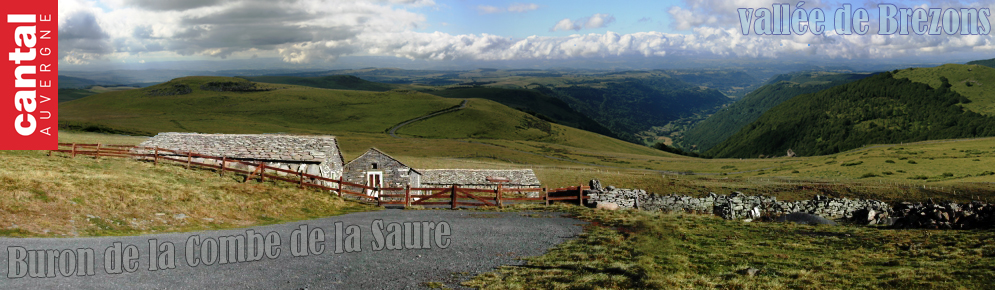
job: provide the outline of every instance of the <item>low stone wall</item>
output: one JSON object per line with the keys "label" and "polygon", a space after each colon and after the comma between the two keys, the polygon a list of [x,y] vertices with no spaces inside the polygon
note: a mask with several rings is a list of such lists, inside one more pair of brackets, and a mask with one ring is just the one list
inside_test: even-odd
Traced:
{"label": "low stone wall", "polygon": [[587,193],[590,197],[589,202],[595,203],[600,202],[615,203],[621,208],[634,208],[653,211],[676,211],[700,213],[709,213],[727,219],[755,219],[763,217],[775,217],[794,212],[805,212],[833,219],[851,219],[858,218],[869,223],[876,223],[884,221],[889,217],[892,211],[891,206],[881,201],[839,198],[831,198],[816,196],[814,200],[794,201],[778,201],[775,197],[763,196],[751,196],[736,192],[726,195],[711,193],[704,197],[696,197],[681,195],[663,195],[647,194],[644,190],[634,189],[618,189],[610,186],[600,190],[592,190]]}
{"label": "low stone wall", "polygon": [[940,203],[918,203],[904,202],[899,204],[895,207],[896,215],[903,217],[895,220],[894,228],[923,228],[946,229],[974,229],[995,227],[995,206],[977,201],[968,204],[959,204],[950,202]]}
{"label": "low stone wall", "polygon": [[957,229],[995,228],[995,206],[977,201],[967,204],[959,204],[950,202],[936,203],[921,203],[903,202],[893,207],[885,202],[873,200],[838,198],[831,198],[818,195],[811,200],[793,201],[778,201],[775,197],[763,196],[749,196],[739,192],[723,195],[711,193],[704,197],[696,197],[681,195],[660,195],[650,194],[638,189],[620,189],[609,186],[602,189],[599,182],[591,181],[592,190],[588,191],[590,204],[602,208],[634,208],[651,211],[684,212],[712,214],[727,219],[771,219],[791,213],[799,212],[812,214],[831,219],[851,221],[860,224],[878,224],[900,228]]}

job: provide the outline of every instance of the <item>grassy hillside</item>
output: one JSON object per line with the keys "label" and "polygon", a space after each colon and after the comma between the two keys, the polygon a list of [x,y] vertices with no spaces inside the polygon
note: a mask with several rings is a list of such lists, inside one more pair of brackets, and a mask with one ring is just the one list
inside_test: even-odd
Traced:
{"label": "grassy hillside", "polygon": [[258,82],[297,85],[330,89],[372,91],[386,91],[400,87],[399,85],[380,83],[367,81],[357,77],[349,75],[331,75],[333,76],[313,77],[273,76],[241,77],[251,81]]}
{"label": "grassy hillside", "polygon": [[70,101],[92,95],[97,94],[97,93],[87,89],[58,89],[58,99],[59,103]]}
{"label": "grassy hillside", "polygon": [[912,68],[895,72],[895,78],[907,78],[913,81],[927,84],[933,88],[939,88],[941,84],[940,76],[948,79],[952,90],[968,98],[971,102],[961,105],[966,109],[989,116],[995,116],[995,68],[981,65],[969,65],[947,64],[941,66],[929,68]]}
{"label": "grassy hillside", "polygon": [[[143,132],[264,133],[285,133],[346,135],[360,133],[382,133],[394,125],[429,113],[458,105],[461,100],[408,91],[372,92],[319,89],[300,86],[252,83],[236,78],[214,77],[186,77],[143,89],[105,93],[64,103],[60,107],[61,122],[83,128],[90,125],[127,132]],[[581,130],[552,124],[547,121],[487,100],[475,99],[469,103],[470,108],[457,113],[444,115],[401,128],[398,133],[430,138],[473,138],[519,140],[539,140],[556,144],[568,144],[566,140],[583,139],[571,136],[598,136]],[[624,149],[619,152],[652,152],[652,149],[610,138],[591,137],[601,142],[580,142],[568,143],[585,148],[602,148],[606,145]],[[232,85],[230,90],[210,90],[211,83]],[[424,124],[435,124],[432,128],[424,129]]]}
{"label": "grassy hillside", "polygon": [[992,59],[971,61],[965,64],[972,65],[981,65],[995,68],[995,58]]}
{"label": "grassy hillside", "polygon": [[924,84],[895,78],[890,71],[812,94],[798,96],[771,109],[756,121],[706,153],[718,157],[755,157],[759,155],[784,155],[786,150],[791,149],[802,155],[820,155],[836,153],[873,143],[891,143],[986,136],[995,136],[995,118],[985,116],[963,108],[960,104],[971,103],[969,99],[948,88],[951,84],[945,83],[934,89]]}
{"label": "grassy hillside", "polygon": [[[46,151],[0,151],[0,160],[4,161],[5,170],[0,170],[0,193],[6,197],[0,203],[0,236],[71,236],[132,235],[153,233],[242,227],[322,217],[358,211],[368,211],[376,208],[348,202],[334,196],[313,191],[302,191],[291,185],[251,182],[242,184],[242,178],[231,173],[223,177],[212,171],[202,170],[186,170],[183,166],[160,163],[157,167],[151,163],[119,158],[70,157],[66,154],[57,153],[49,158]],[[59,142],[118,144],[137,144],[146,138],[87,133],[59,132]]]}
{"label": "grassy hillside", "polygon": [[497,88],[493,87],[471,87],[469,88],[454,88],[439,90],[425,91],[431,94],[449,98],[458,98],[462,99],[475,98],[485,99],[497,102],[509,107],[528,113],[542,120],[551,121],[555,123],[609,136],[616,136],[613,132],[587,116],[574,110],[565,102],[557,98],[546,95],[534,90]]}
{"label": "grassy hillside", "polygon": [[717,112],[708,118],[698,123],[684,134],[682,139],[677,142],[678,146],[686,150],[693,150],[699,152],[705,152],[728,138],[747,125],[758,119],[763,113],[787,100],[799,95],[813,93],[839,85],[851,82],[867,76],[866,74],[850,74],[819,72],[800,73],[780,75],[776,77],[767,84],[748,94],[740,100]]}
{"label": "grassy hillside", "polygon": [[278,132],[312,134],[336,132],[381,132],[398,123],[434,111],[458,105],[460,101],[417,93],[375,92],[330,90],[293,86],[258,84],[260,90],[232,91],[219,91],[205,90],[201,87],[212,83],[237,82],[241,79],[220,77],[186,77],[143,89],[105,93],[61,104],[59,117],[63,120],[103,124],[115,128],[139,130],[153,133],[171,131],[216,133],[274,133]]}

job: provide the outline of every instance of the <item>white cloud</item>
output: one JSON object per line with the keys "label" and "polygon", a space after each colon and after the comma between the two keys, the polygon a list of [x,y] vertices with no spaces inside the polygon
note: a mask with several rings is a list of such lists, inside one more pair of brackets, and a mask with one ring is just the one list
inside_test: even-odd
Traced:
{"label": "white cloud", "polygon": [[490,14],[508,12],[518,13],[522,13],[532,11],[539,9],[539,5],[532,3],[514,3],[505,8],[488,5],[478,5],[477,8],[478,12],[482,14]]}
{"label": "white cloud", "polygon": [[522,13],[539,9],[539,5],[532,3],[516,3],[509,6],[508,9],[509,12],[513,12]]}
{"label": "white cloud", "polygon": [[559,21],[549,30],[552,31],[564,31],[571,30],[578,31],[582,29],[589,29],[602,28],[615,21],[615,19],[612,15],[599,13],[591,16],[573,20],[566,18]]}
{"label": "white cloud", "polygon": [[494,6],[484,5],[480,5],[476,8],[480,13],[487,14],[498,13],[503,12],[503,9]]}
{"label": "white cloud", "polygon": [[[930,36],[835,35],[831,30],[824,35],[755,36],[742,34],[734,7],[769,7],[770,3],[761,1],[686,0],[685,8],[670,8],[676,28],[687,29],[688,33],[641,32],[626,34],[612,32],[550,37],[511,38],[488,34],[454,34],[420,31],[428,25],[425,16],[407,8],[434,5],[430,0],[342,0],[331,6],[326,0],[304,0],[281,2],[258,0],[237,0],[219,1],[213,6],[200,6],[186,2],[164,7],[144,7],[125,0],[109,0],[103,3],[107,11],[85,0],[60,0],[60,6],[60,57],[63,64],[83,64],[91,62],[129,59],[133,62],[188,56],[246,58],[254,56],[278,57],[289,63],[308,63],[328,61],[347,55],[386,55],[422,60],[532,60],[622,56],[718,56],[764,58],[798,57],[861,58],[911,57],[955,53],[992,54],[995,49],[992,35],[970,36],[952,35]],[[559,20],[550,31],[574,31],[607,27],[616,20],[610,14],[595,14],[585,18]],[[512,12],[535,10],[534,4],[515,4],[498,10]],[[817,7],[820,2],[811,2],[804,7]]]}

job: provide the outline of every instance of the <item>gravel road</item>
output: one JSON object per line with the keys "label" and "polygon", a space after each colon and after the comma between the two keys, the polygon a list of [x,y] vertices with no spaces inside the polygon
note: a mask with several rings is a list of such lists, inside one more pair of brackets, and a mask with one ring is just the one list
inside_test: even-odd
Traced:
{"label": "gravel road", "polygon": [[[522,264],[517,258],[544,254],[548,249],[581,233],[584,222],[553,213],[506,213],[441,210],[381,210],[283,224],[228,230],[121,237],[75,238],[0,238],[3,245],[0,288],[11,289],[374,289],[425,288],[422,282],[441,282],[452,288],[476,274],[489,271],[500,265]],[[433,225],[431,230],[418,235],[416,224]],[[293,235],[302,226],[308,230]],[[90,249],[94,258],[86,259]],[[403,249],[391,250],[395,244]],[[239,245],[239,237],[247,241]]]}

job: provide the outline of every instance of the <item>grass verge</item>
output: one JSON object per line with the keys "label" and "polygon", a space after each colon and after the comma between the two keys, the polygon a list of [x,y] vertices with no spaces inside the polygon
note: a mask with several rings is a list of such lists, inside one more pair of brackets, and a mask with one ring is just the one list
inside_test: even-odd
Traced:
{"label": "grass verge", "polygon": [[[971,289],[988,288],[995,280],[995,231],[892,230],[857,226],[814,226],[778,223],[747,223],[708,216],[636,211],[611,211],[591,210],[574,206],[559,206],[551,210],[565,211],[591,223],[579,238],[562,244],[542,256],[525,258],[522,266],[502,266],[494,271],[476,276],[462,285],[487,289],[557,289],[640,288],[805,289],[854,288]],[[749,268],[757,269],[754,275],[742,274]]]}

